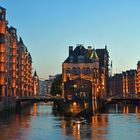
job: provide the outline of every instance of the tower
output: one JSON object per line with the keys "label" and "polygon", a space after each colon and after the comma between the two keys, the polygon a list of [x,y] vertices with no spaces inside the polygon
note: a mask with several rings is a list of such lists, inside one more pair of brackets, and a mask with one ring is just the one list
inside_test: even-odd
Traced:
{"label": "tower", "polygon": [[140,95],[140,61],[138,61],[137,66],[137,93],[139,93]]}
{"label": "tower", "polygon": [[105,90],[104,88],[105,94],[109,94],[109,85],[110,87],[109,82],[109,66],[108,68],[109,64],[109,53],[107,49],[107,47],[105,44],[105,48],[101,49],[96,49],[97,54],[99,58],[99,73],[101,76],[104,68],[104,73],[105,77],[104,84]]}
{"label": "tower", "polygon": [[38,92],[38,88],[39,86],[38,82],[39,80],[36,70],[35,71],[33,77],[33,92],[34,96],[37,96]]}

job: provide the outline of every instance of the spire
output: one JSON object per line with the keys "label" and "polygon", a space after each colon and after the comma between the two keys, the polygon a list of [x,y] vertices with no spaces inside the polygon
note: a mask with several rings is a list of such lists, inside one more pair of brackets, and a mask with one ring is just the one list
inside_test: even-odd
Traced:
{"label": "spire", "polygon": [[105,50],[107,50],[107,45],[105,45]]}
{"label": "spire", "polygon": [[19,42],[24,45],[22,38],[20,36]]}
{"label": "spire", "polygon": [[34,77],[38,77],[37,74],[36,70],[35,69],[34,76]]}

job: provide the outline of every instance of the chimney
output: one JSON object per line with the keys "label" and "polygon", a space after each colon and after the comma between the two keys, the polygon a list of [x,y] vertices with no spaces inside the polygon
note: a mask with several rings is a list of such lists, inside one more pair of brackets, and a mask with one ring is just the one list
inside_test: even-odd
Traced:
{"label": "chimney", "polygon": [[0,20],[6,20],[6,9],[0,6]]}
{"label": "chimney", "polygon": [[88,46],[88,50],[91,50],[93,48],[90,46]]}
{"label": "chimney", "polygon": [[71,56],[73,52],[73,46],[69,46],[69,56]]}

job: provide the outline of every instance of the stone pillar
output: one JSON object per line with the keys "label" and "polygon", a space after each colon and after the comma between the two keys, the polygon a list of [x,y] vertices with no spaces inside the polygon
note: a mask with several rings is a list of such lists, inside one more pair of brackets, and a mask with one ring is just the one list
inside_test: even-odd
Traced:
{"label": "stone pillar", "polygon": [[2,90],[0,91],[2,91],[1,95],[3,96],[1,97],[5,97],[5,85],[2,85]]}
{"label": "stone pillar", "polygon": [[64,83],[62,83],[62,98],[64,98]]}
{"label": "stone pillar", "polygon": [[93,83],[92,84],[92,109],[93,113],[96,112],[97,108],[97,97],[96,99],[97,95],[97,84]]}

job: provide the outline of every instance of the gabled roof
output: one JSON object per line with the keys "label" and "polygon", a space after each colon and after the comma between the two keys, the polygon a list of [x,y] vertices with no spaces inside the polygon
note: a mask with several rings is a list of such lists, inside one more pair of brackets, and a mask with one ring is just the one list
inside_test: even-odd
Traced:
{"label": "gabled roof", "polygon": [[6,11],[6,9],[0,6],[0,9],[4,11]]}
{"label": "gabled roof", "polygon": [[140,61],[138,61],[137,65],[140,65]]}
{"label": "gabled roof", "polygon": [[90,59],[96,59],[94,60],[98,59],[99,59],[99,58],[94,48],[91,53]]}
{"label": "gabled roof", "polygon": [[[68,56],[66,60],[65,59],[64,63],[79,63],[79,59],[83,60],[84,63],[93,63],[92,59],[93,60],[94,59],[98,59],[97,53],[96,53],[95,49],[87,49],[83,47],[85,46],[81,45],[77,45],[75,49],[73,51],[70,56]],[[71,60],[72,58],[72,62]]]}
{"label": "gabled roof", "polygon": [[21,37],[20,37],[18,42],[18,46],[23,48],[25,52],[28,52],[28,50],[26,46],[25,46]]}
{"label": "gabled roof", "polygon": [[102,54],[105,54],[109,56],[109,53],[107,49],[107,46],[105,44],[105,48],[97,49],[96,50],[97,55],[99,56],[100,55],[105,56]]}

